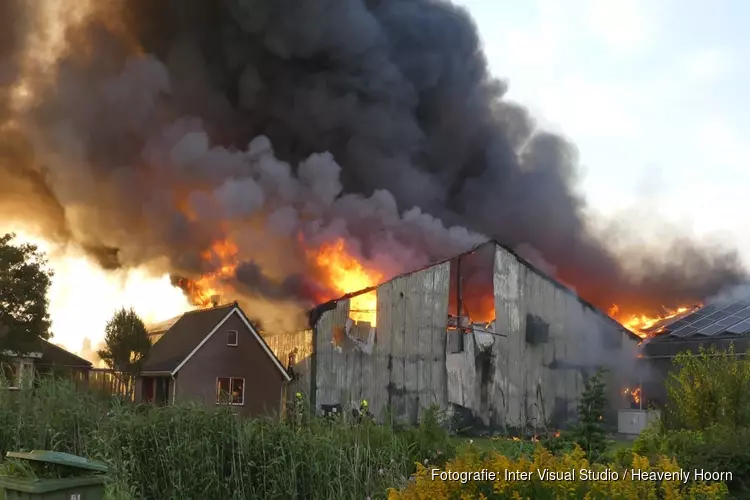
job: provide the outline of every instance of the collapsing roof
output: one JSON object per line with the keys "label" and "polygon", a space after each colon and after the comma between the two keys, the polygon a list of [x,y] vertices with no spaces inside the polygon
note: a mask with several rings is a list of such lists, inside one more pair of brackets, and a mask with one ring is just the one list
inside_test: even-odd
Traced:
{"label": "collapsing roof", "polygon": [[442,260],[433,262],[421,268],[398,275],[383,283],[357,291],[351,292],[343,296],[319,305],[312,309],[309,314],[309,324],[313,328],[325,311],[334,309],[339,301],[350,299],[359,295],[373,291],[383,284],[393,281],[397,279],[458,258],[472,254],[489,245],[502,248],[524,266],[566,293],[572,296],[584,306],[632,337],[640,342],[641,338],[592,304],[579,296],[576,292],[559,282],[520,256],[513,250],[495,240],[491,239],[467,251]]}

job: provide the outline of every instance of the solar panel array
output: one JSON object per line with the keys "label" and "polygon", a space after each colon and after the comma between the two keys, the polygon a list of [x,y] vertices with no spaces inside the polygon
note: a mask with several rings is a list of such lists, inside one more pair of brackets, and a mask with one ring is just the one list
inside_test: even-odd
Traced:
{"label": "solar panel array", "polygon": [[669,325],[665,328],[665,332],[677,337],[689,337],[697,335],[712,336],[725,332],[740,335],[750,332],[750,302],[744,301],[739,301],[726,305],[708,305]]}

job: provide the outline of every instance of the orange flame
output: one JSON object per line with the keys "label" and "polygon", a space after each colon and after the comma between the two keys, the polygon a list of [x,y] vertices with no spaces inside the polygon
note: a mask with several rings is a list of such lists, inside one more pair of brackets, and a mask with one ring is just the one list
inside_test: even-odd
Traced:
{"label": "orange flame", "polygon": [[637,387],[633,389],[627,388],[623,391],[623,395],[628,396],[629,396],[633,403],[638,404],[640,404],[641,400],[641,387]]}
{"label": "orange flame", "polygon": [[189,283],[183,284],[193,304],[203,308],[210,307],[213,303],[213,297],[219,295],[222,287],[220,283],[223,279],[231,277],[234,273],[236,266],[236,260],[238,252],[238,248],[234,243],[229,240],[221,240],[214,243],[210,249],[205,251],[201,256],[204,261],[218,261],[220,264],[219,270],[202,275],[199,279]]}
{"label": "orange flame", "polygon": [[[383,280],[383,274],[373,269],[367,269],[347,251],[344,239],[337,239],[334,243],[324,244],[314,256],[314,263],[322,272],[324,284],[333,295],[323,300],[328,300],[377,285]],[[376,326],[377,295],[375,290],[350,298],[350,317],[355,321],[365,321],[370,322],[372,326]]]}
{"label": "orange flame", "polygon": [[680,307],[672,309],[661,306],[664,312],[658,315],[652,316],[644,314],[633,314],[629,315],[621,314],[618,304],[614,304],[608,311],[610,317],[619,322],[629,330],[642,338],[646,338],[659,333],[661,329],[654,331],[649,330],[660,322],[680,316],[692,311],[701,306],[689,307]]}

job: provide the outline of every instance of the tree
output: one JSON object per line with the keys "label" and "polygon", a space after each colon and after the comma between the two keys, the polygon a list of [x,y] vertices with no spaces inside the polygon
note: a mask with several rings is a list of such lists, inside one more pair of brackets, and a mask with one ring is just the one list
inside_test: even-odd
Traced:
{"label": "tree", "polygon": [[50,328],[49,303],[47,295],[54,274],[47,267],[46,255],[34,245],[27,243],[13,244],[16,234],[8,233],[0,238],[0,357],[7,351],[23,351],[38,338],[49,339],[51,335]]}
{"label": "tree", "polygon": [[600,369],[587,381],[578,406],[578,427],[575,434],[577,442],[586,453],[589,459],[593,461],[605,452],[607,444],[605,438],[606,432],[604,426],[604,412],[607,402],[605,391],[604,372]]}
{"label": "tree", "polygon": [[149,352],[151,345],[146,328],[144,323],[134,310],[122,308],[114,313],[112,318],[105,327],[105,348],[97,352],[99,356],[125,386],[128,393],[132,388],[132,383],[135,377],[140,372],[142,364]]}

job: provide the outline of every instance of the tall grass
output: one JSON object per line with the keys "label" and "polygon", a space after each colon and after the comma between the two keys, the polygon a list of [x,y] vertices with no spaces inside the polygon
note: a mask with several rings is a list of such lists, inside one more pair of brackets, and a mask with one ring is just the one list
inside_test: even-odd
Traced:
{"label": "tall grass", "polygon": [[451,449],[447,436],[439,430],[433,416],[421,428],[403,430],[366,423],[309,419],[303,425],[256,419],[244,419],[229,410],[190,405],[162,407],[148,407],[117,403],[76,389],[71,383],[45,380],[35,391],[8,392],[0,390],[0,451],[40,449],[63,451],[106,461],[114,467],[110,498],[149,500],[220,498],[309,499],[384,498],[387,487],[401,486],[414,470],[417,461],[451,458]]}

